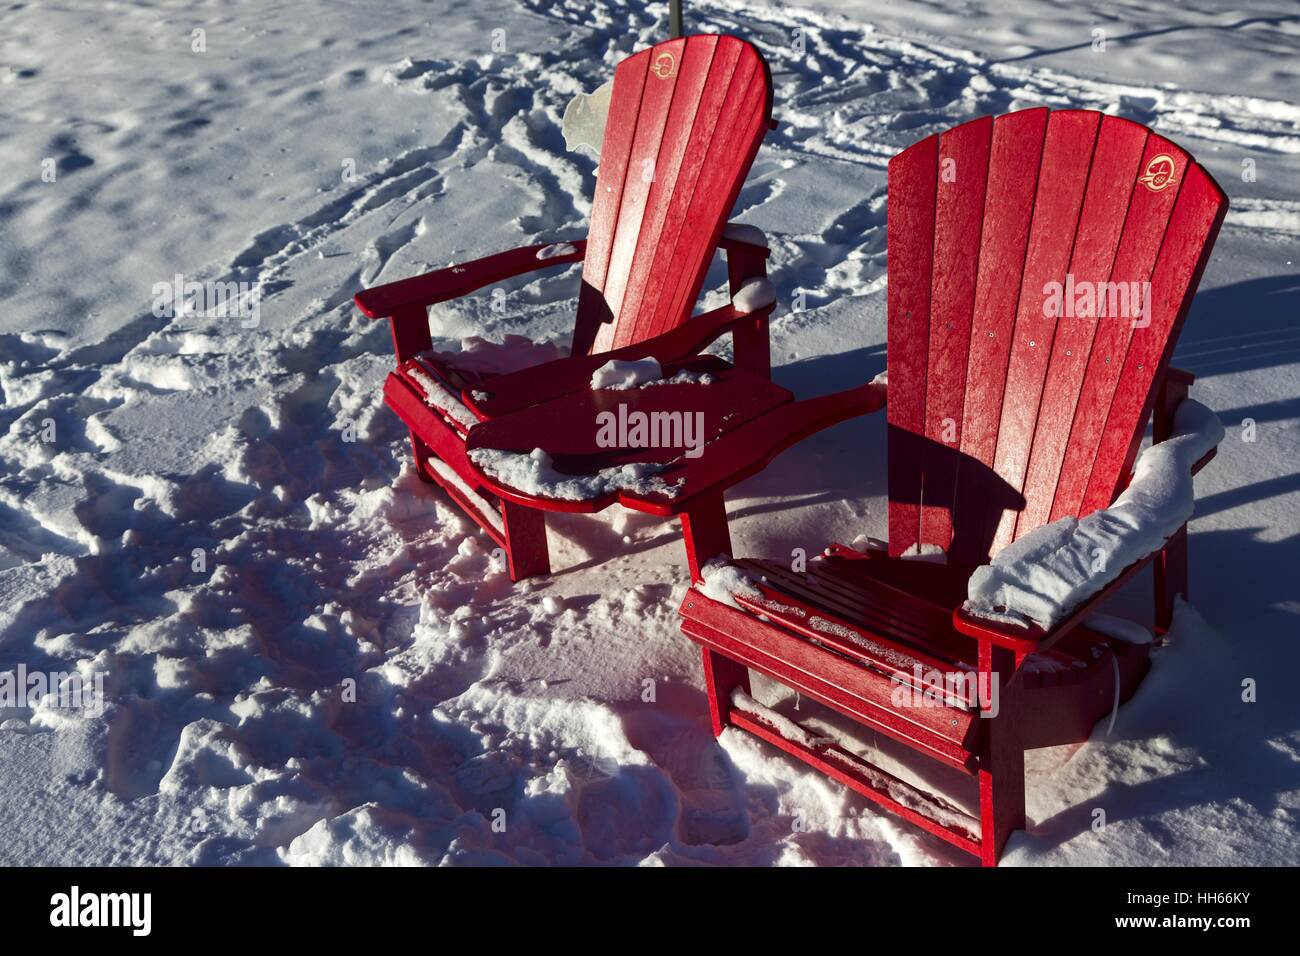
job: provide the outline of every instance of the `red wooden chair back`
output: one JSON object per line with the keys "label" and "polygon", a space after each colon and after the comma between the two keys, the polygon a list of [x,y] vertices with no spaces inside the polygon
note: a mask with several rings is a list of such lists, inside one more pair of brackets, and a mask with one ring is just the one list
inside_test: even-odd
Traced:
{"label": "red wooden chair back", "polygon": [[1208,173],[1181,149],[1138,123],[1092,111],[1036,109],[975,120],[921,141],[894,157],[888,168],[888,418],[889,542],[892,555],[921,544],[939,546],[956,562],[980,563],[1022,534],[1062,516],[1081,516],[1111,504],[1132,465],[1164,371],[1226,210],[1228,201]]}
{"label": "red wooden chair back", "polygon": [[770,127],[772,96],[769,69],[753,45],[732,36],[698,35],[664,42],[627,58],[616,68],[596,183],[572,354],[606,351],[645,340],[675,327],[690,316],[716,245],[764,134]]}

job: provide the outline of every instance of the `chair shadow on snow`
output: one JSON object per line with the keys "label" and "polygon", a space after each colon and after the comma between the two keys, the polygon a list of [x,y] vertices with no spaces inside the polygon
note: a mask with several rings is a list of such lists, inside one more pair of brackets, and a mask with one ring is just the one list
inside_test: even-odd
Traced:
{"label": "chair shadow on snow", "polygon": [[[1300,273],[1250,279],[1202,291],[1196,296],[1174,354],[1173,363],[1203,378],[1288,365],[1300,360],[1300,329],[1294,318],[1300,314]],[[1244,417],[1254,411],[1256,420],[1274,420],[1300,415],[1300,396],[1253,409],[1230,410],[1219,414],[1230,418],[1239,411]],[[1240,325],[1228,324],[1245,319]]]}
{"label": "chair shadow on snow", "polygon": [[[1289,575],[1258,573],[1257,569],[1300,567],[1300,534],[1275,542],[1261,541],[1262,526],[1192,533],[1191,602],[1208,626],[1193,619],[1175,623],[1171,644],[1152,656],[1152,671],[1129,702],[1120,709],[1112,734],[1105,735],[1104,721],[1093,729],[1092,742],[1115,744],[1163,738],[1162,755],[1185,766],[1170,774],[1155,766],[1151,779],[1133,783],[1111,780],[1099,794],[1032,825],[1028,834],[1039,850],[1057,847],[1092,828],[1094,809],[1104,808],[1107,824],[1128,820],[1138,821],[1169,848],[1178,845],[1178,835],[1155,820],[1163,815],[1217,804],[1226,815],[1241,816],[1243,803],[1265,820],[1291,812],[1282,799],[1300,788],[1300,709],[1287,689],[1268,677],[1300,670],[1300,641],[1269,639],[1269,635],[1295,634],[1294,587]],[[1249,677],[1258,682],[1256,703],[1244,703],[1242,682]],[[1224,846],[1223,862],[1231,864],[1232,846]],[[1168,719],[1174,705],[1181,707],[1179,721]]]}

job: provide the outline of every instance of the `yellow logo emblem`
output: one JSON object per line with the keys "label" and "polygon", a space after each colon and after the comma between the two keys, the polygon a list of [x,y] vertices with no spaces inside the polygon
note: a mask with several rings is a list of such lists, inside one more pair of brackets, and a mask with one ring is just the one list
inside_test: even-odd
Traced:
{"label": "yellow logo emblem", "polygon": [[1159,154],[1152,158],[1147,165],[1143,174],[1138,181],[1152,191],[1158,192],[1163,190],[1177,181],[1174,177],[1175,163],[1173,157],[1167,154]]}
{"label": "yellow logo emblem", "polygon": [[667,52],[661,52],[655,59],[650,68],[651,72],[663,79],[673,76],[676,70],[676,64],[675,59],[671,53]]}

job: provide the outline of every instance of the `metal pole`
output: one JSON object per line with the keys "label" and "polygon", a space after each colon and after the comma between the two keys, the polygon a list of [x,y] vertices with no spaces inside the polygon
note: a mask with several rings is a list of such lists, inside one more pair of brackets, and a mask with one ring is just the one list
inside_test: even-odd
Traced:
{"label": "metal pole", "polygon": [[669,27],[671,40],[682,37],[682,21],[681,0],[670,0],[670,20]]}

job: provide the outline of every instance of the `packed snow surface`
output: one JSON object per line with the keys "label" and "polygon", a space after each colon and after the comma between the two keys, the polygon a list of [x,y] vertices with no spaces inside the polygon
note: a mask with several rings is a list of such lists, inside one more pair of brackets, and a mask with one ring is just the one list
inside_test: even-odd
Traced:
{"label": "packed snow surface", "polygon": [[[394,359],[388,324],[364,319],[350,301],[358,289],[587,231],[604,110],[594,104],[579,153],[565,149],[563,115],[577,94],[606,89],[618,60],[667,36],[667,4],[601,0],[130,3],[8,4],[0,15],[0,209],[0,674],[30,669],[104,678],[103,712],[35,702],[0,709],[0,862],[55,864],[529,864],[966,865],[970,859],[765,744],[733,730],[712,737],[696,647],[680,633],[677,609],[689,585],[678,525],[613,507],[598,515],[547,515],[553,573],[513,585],[496,543],[413,470],[407,431],[380,398]],[[885,367],[886,162],[910,143],[975,116],[1040,105],[1094,108],[1138,120],[1190,150],[1223,185],[1233,203],[1173,358],[1229,432],[1196,482],[1190,593],[1137,696],[1087,743],[1027,755],[1028,831],[1012,835],[1003,865],[1300,864],[1300,703],[1270,676],[1299,672],[1300,374],[1295,335],[1300,227],[1300,30],[1292,3],[1047,3],[692,0],[687,28],[752,38],[772,65],[775,119],[730,216],[765,232],[779,303],[771,320],[774,379],[802,399],[858,386]],[[734,553],[789,561],[841,541],[886,537],[886,419],[873,414],[811,436],[727,494]],[[489,375],[568,354],[582,266],[541,269],[428,310],[434,351]],[[259,317],[155,313],[153,287],[175,277],[232,284]],[[1143,575],[1102,610],[1150,625],[1150,580]],[[752,697],[821,735],[809,700],[783,702],[756,682]],[[715,256],[696,312],[728,304],[725,263]],[[932,767],[900,756],[888,772],[940,788]],[[885,743],[862,733],[864,759],[883,768]]]}
{"label": "packed snow surface", "polygon": [[1188,398],[1176,410],[1172,437],[1147,447],[1138,457],[1130,484],[1111,506],[1078,519],[1068,516],[1027,533],[995,555],[990,563],[977,568],[969,581],[966,609],[975,615],[995,613],[999,620],[1012,619],[1049,628],[1114,580],[1132,564],[1156,552],[1192,515],[1195,506],[1191,467],[1220,443],[1225,431],[1217,416],[1202,404]]}

